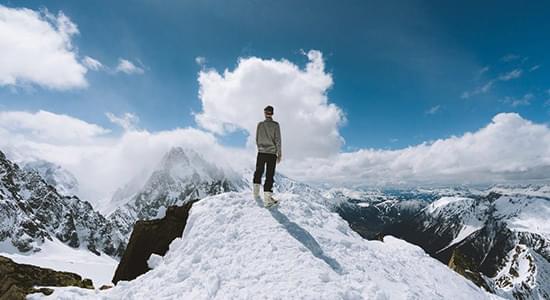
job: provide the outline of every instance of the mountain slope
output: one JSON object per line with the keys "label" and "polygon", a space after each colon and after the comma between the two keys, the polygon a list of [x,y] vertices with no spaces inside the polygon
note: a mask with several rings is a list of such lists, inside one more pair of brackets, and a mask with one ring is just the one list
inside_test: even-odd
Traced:
{"label": "mountain slope", "polygon": [[78,195],[79,187],[78,182],[75,176],[67,170],[56,164],[44,160],[34,159],[36,160],[22,162],[18,164],[20,164],[24,170],[29,171],[37,171],[44,181],[55,188],[57,192],[61,195],[69,196],[74,195]]}
{"label": "mountain slope", "polygon": [[132,194],[125,200],[117,198],[116,202],[120,206],[108,217],[123,234],[127,240],[134,224],[138,220],[147,220],[155,218],[162,214],[167,207],[174,205],[181,205],[190,200],[199,199],[209,195],[219,194],[224,192],[240,190],[247,185],[240,180],[239,176],[208,162],[196,151],[179,147],[174,147],[164,155],[158,167],[152,174],[144,186],[136,193]]}
{"label": "mountain slope", "polygon": [[[174,240],[164,258],[150,259],[151,271],[130,282],[121,282],[111,290],[94,292],[73,288],[58,288],[53,295],[54,298],[105,299],[278,299],[290,298],[311,299],[487,299],[494,298],[429,256],[420,248],[392,237],[386,237],[384,242],[364,240],[349,227],[339,216],[328,209],[324,199],[318,193],[293,194],[287,193],[278,195],[282,202],[279,208],[269,210],[262,207],[260,202],[253,200],[249,192],[239,193],[231,192],[206,198],[194,204],[181,239]],[[29,299],[38,299],[42,296],[36,295]]]}
{"label": "mountain slope", "polygon": [[545,196],[544,189],[529,187],[525,189],[506,189],[501,187],[497,189],[490,189],[485,196],[473,195],[465,196],[443,197],[429,205],[414,217],[393,225],[387,232],[401,237],[414,244],[422,246],[428,253],[445,263],[449,263],[456,270],[479,285],[487,288],[499,295],[512,299],[550,299],[549,271],[550,267],[550,228],[548,220],[550,213],[550,199]]}
{"label": "mountain slope", "polygon": [[57,239],[73,248],[85,248],[97,254],[103,252],[113,256],[120,255],[123,249],[120,235],[110,222],[92,208],[91,204],[76,197],[61,195],[53,186],[48,184],[35,170],[24,170],[6,158],[0,150],[0,252],[35,252],[40,250],[42,245],[46,240],[53,241]]}

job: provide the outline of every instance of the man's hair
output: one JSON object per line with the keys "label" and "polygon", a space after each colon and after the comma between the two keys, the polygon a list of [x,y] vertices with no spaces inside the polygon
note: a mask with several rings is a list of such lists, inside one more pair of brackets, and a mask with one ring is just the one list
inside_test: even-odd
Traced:
{"label": "man's hair", "polygon": [[269,105],[264,108],[264,112],[267,114],[273,114],[274,110],[272,106],[270,105]]}

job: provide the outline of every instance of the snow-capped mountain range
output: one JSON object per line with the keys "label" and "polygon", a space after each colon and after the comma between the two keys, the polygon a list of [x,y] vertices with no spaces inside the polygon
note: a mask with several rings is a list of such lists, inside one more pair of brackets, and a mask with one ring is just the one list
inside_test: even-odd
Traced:
{"label": "snow-capped mountain range", "polygon": [[454,188],[434,189],[417,189],[399,192],[365,191],[348,191],[344,189],[337,189],[326,192],[331,196],[339,199],[340,204],[337,211],[347,220],[350,226],[367,238],[373,239],[378,235],[388,234],[397,236],[422,247],[428,253],[454,269],[480,286],[501,296],[512,299],[550,299],[550,229],[548,219],[550,215],[550,187],[543,185],[525,185],[512,187],[500,186],[483,189]]}
{"label": "snow-capped mountain range", "polygon": [[550,224],[548,220],[550,213],[550,197],[528,195],[531,188],[523,190],[509,190],[498,188],[499,194],[492,191],[484,197],[444,197],[432,203],[419,214],[416,225],[426,237],[434,237],[430,243],[422,243],[441,258],[450,255],[450,259],[459,255],[463,270],[468,270],[468,275],[481,284],[485,284],[495,293],[509,298],[534,299],[550,299]]}

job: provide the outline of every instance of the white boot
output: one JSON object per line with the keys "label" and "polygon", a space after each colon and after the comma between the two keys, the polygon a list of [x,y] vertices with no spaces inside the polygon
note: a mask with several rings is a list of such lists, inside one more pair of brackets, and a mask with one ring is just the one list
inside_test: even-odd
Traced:
{"label": "white boot", "polygon": [[278,200],[272,197],[272,192],[264,192],[264,206],[266,207],[270,207],[274,205],[278,204]]}
{"label": "white boot", "polygon": [[255,199],[259,197],[260,189],[260,184],[253,184],[253,195]]}

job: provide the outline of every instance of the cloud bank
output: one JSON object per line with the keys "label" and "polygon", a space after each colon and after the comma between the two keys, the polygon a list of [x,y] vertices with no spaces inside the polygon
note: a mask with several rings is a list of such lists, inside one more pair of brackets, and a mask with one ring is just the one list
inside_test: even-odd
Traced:
{"label": "cloud bank", "polygon": [[496,115],[488,125],[475,132],[468,132],[461,136],[455,136],[398,150],[385,150],[365,149],[354,152],[344,153],[322,159],[311,159],[299,162],[288,170],[293,176],[319,182],[328,180],[332,182],[369,185],[462,184],[479,184],[550,179],[550,128],[542,124],[535,124],[514,113],[501,113]]}
{"label": "cloud bank", "polygon": [[[383,186],[465,184],[482,184],[539,180],[550,181],[550,129],[547,125],[533,123],[514,113],[502,113],[496,115],[488,125],[476,131],[397,150],[362,149],[354,152],[340,152],[324,156],[286,160],[278,167],[284,174],[307,182],[343,185]],[[16,159],[40,158],[59,164],[75,174],[81,184],[81,197],[100,206],[108,201],[115,190],[139,176],[138,181],[143,181],[165,153],[173,146],[193,148],[210,160],[223,166],[238,170],[253,167],[255,155],[251,149],[235,148],[220,145],[215,135],[206,131],[194,128],[178,128],[164,131],[152,132],[130,128],[116,136],[108,129],[68,116],[43,111],[35,112],[0,112],[0,149]]]}
{"label": "cloud bank", "polygon": [[74,88],[82,88],[88,86],[85,77],[87,70],[78,60],[76,52],[71,41],[73,36],[79,33],[77,26],[66,16],[61,12],[56,16],[46,11],[38,12],[28,9],[10,8],[0,5],[0,86],[13,86],[29,84],[33,84],[52,89],[64,90]]}
{"label": "cloud bank", "polygon": [[43,111],[33,112],[9,111],[0,113],[0,150],[6,153],[11,159],[18,160],[43,159],[61,165],[76,176],[80,184],[80,196],[101,208],[116,190],[130,181],[143,182],[165,153],[175,146],[181,146],[194,149],[212,161],[221,157],[231,157],[229,168],[235,168],[246,163],[239,159],[250,156],[238,154],[244,150],[220,146],[213,134],[193,128],[176,128],[171,130],[154,132],[135,129],[133,122],[137,121],[131,113],[119,117],[109,114],[115,124],[125,127],[125,131],[116,135],[109,129],[69,116]]}
{"label": "cloud bank", "polygon": [[210,160],[224,166],[239,170],[254,166],[255,150],[250,136],[248,146],[239,148],[222,146],[218,138],[239,129],[254,137],[256,122],[261,120],[263,107],[267,104],[275,105],[275,119],[281,122],[283,133],[283,151],[285,158],[277,169],[283,173],[302,181],[340,185],[390,186],[411,185],[478,184],[541,180],[550,181],[550,129],[547,125],[534,123],[515,113],[501,113],[494,116],[486,126],[476,131],[428,142],[398,150],[363,149],[352,152],[341,152],[343,139],[338,129],[345,120],[341,109],[328,100],[327,91],[332,85],[332,75],[324,71],[324,63],[320,52],[310,50],[307,63],[303,69],[286,60],[267,60],[253,57],[239,60],[235,70],[220,72],[204,69],[199,73],[200,99],[203,105],[201,112],[195,114],[197,123],[202,129],[189,127],[153,132],[138,128],[138,116],[128,113],[117,116],[110,113],[105,114],[113,124],[125,130],[119,132],[66,115],[41,110],[36,112],[14,111],[0,112],[0,149],[17,159],[40,158],[59,164],[75,174],[81,184],[81,196],[99,206],[108,200],[114,191],[139,175],[143,181],[170,147],[179,146],[193,148]]}

